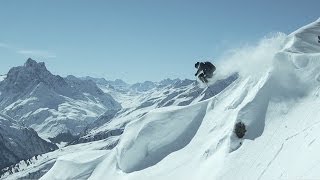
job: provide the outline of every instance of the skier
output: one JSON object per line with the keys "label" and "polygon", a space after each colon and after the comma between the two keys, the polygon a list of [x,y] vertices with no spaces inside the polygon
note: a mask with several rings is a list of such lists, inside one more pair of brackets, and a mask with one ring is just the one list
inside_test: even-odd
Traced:
{"label": "skier", "polygon": [[213,74],[213,73],[216,69],[216,67],[210,62],[198,62],[194,65],[196,66],[194,67],[198,69],[195,75],[196,77],[197,75],[199,79],[204,83],[208,83],[208,78],[212,78]]}

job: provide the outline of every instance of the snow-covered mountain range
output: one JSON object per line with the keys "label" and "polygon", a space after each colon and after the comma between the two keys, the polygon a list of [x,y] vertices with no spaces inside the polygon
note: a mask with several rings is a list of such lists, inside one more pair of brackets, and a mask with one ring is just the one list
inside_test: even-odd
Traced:
{"label": "snow-covered mountain range", "polygon": [[[320,19],[288,35],[280,34],[264,39],[255,47],[241,49],[225,59],[224,64],[220,65],[209,87],[202,88],[193,80],[167,80],[156,83],[148,82],[131,85],[121,82],[112,82],[87,77],[91,82],[95,82],[104,94],[110,94],[123,108],[105,108],[103,113],[88,125],[74,144],[43,155],[41,159],[32,159],[32,167],[26,166],[21,162],[15,166],[20,171],[12,174],[6,172],[2,178],[10,179],[25,178],[60,179],[111,179],[116,180],[155,179],[189,179],[193,180],[204,179],[316,179],[320,177],[320,157],[318,153],[320,149],[319,133],[320,125],[319,121],[320,85],[320,45],[317,40],[320,33]],[[65,81],[72,81],[69,86],[86,91],[90,89],[76,83],[75,77],[68,77]]]}
{"label": "snow-covered mountain range", "polygon": [[121,109],[120,104],[114,100],[111,96],[103,92],[98,88],[94,82],[86,80],[81,80],[71,76],[64,78],[50,73],[46,68],[44,63],[39,63],[29,58],[23,66],[15,67],[10,70],[4,80],[0,82],[0,106],[1,112],[17,120],[25,125],[34,129],[39,133],[39,135],[46,138],[55,136],[61,133],[69,131],[74,134],[80,133],[83,129],[100,115],[109,109]]}

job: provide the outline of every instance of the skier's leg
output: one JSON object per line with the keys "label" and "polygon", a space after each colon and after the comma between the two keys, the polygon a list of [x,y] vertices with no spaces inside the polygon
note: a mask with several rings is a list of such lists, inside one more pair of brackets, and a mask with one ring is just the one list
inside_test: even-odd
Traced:
{"label": "skier's leg", "polygon": [[204,73],[201,73],[198,77],[204,84],[205,82]]}
{"label": "skier's leg", "polygon": [[209,78],[206,72],[205,74],[204,72],[203,76],[204,82],[207,83],[208,83],[208,78]]}
{"label": "skier's leg", "polygon": [[203,77],[203,81],[206,83],[208,83],[208,81],[206,77]]}

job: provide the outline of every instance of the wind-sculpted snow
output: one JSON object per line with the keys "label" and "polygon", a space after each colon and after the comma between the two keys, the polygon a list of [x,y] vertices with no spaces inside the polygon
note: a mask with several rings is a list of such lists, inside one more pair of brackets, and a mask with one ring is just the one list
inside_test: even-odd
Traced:
{"label": "wind-sculpted snow", "polygon": [[245,123],[247,131],[245,137],[243,138],[247,138],[253,140],[258,137],[261,136],[264,130],[266,114],[270,98],[270,89],[267,89],[272,87],[272,85],[269,80],[270,76],[268,73],[265,78],[261,79],[252,89],[249,94],[247,94],[248,98],[251,98],[247,104],[243,107],[241,109],[238,114],[237,121]]}
{"label": "wind-sculpted snow", "polygon": [[[248,84],[244,88],[246,89],[241,92],[240,101],[233,105],[228,107],[234,109],[242,103],[243,105],[238,113],[237,122],[245,122],[248,130],[245,138],[254,139],[262,135],[264,129],[266,116],[270,101],[274,101],[276,99],[286,100],[300,98],[307,94],[310,86],[305,83],[308,82],[309,77],[315,77],[317,73],[307,73],[310,72],[316,72],[320,69],[319,64],[313,63],[313,68],[307,67],[311,60],[317,62],[317,55],[313,54],[303,54],[306,53],[319,53],[319,44],[317,40],[319,32],[319,21],[302,28],[288,36],[284,41],[280,39],[280,42],[284,42],[284,45],[280,45],[276,43],[278,47],[284,48],[278,52],[274,51],[270,54],[274,56],[270,62],[273,62],[265,70],[265,75],[260,75],[260,80],[255,80],[256,77],[251,76]],[[248,72],[239,71],[240,73],[248,75]],[[311,88],[314,86],[314,82],[310,82]],[[256,53],[260,51],[258,45],[258,48]],[[304,68],[308,68],[303,71],[300,70]],[[265,47],[265,45],[260,45],[260,47]],[[250,94],[247,89],[251,89]],[[258,62],[262,60],[257,60]]]}
{"label": "wind-sculpted snow", "polygon": [[[46,179],[48,177],[55,177],[55,179],[63,179],[68,176],[68,179],[87,179],[91,174],[97,164],[98,164],[103,160],[106,153],[106,151],[102,150],[98,151],[94,151],[90,150],[92,151],[85,151],[77,153],[72,153],[63,157],[64,158],[59,158],[54,165],[53,168],[62,168],[58,171],[54,172],[54,174],[47,173],[42,179]],[[64,166],[66,164],[68,165],[68,169],[65,169]],[[77,174],[73,173],[77,171]]]}
{"label": "wind-sculpted snow", "polygon": [[[266,114],[269,106],[269,102],[281,99],[282,101],[286,101],[293,99],[301,98],[307,95],[310,89],[314,88],[316,81],[313,79],[320,70],[319,55],[315,54],[310,55],[304,53],[320,53],[319,43],[317,41],[317,34],[320,33],[320,22],[316,22],[290,34],[285,42],[287,43],[282,50],[276,53],[273,59],[273,66],[257,84],[253,87],[251,87],[251,94],[248,94],[249,98],[253,98],[243,107],[242,107],[238,114],[237,121],[245,122],[247,126],[248,131],[245,138],[252,139],[259,137],[263,133],[265,122]],[[309,63],[313,65],[308,66]]]}
{"label": "wind-sculpted snow", "polygon": [[128,173],[141,170],[156,164],[169,154],[182,148],[188,144],[196,133],[202,121],[206,111],[207,102],[197,104],[182,108],[165,108],[152,111],[140,119],[129,124],[127,126],[124,132],[123,137],[117,147],[118,154],[117,155],[118,165],[123,171]]}
{"label": "wind-sculpted snow", "polygon": [[286,45],[285,45],[283,50],[287,52],[303,54],[304,53],[318,53],[320,52],[320,48],[318,40],[318,36],[320,36],[320,22],[319,24],[320,19],[318,19],[318,20],[301,28],[294,32],[289,35],[286,41]]}

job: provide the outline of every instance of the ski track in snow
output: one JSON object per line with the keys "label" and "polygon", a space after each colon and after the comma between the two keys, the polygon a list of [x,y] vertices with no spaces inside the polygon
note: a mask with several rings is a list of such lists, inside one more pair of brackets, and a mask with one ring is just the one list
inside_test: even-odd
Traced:
{"label": "ski track in snow", "polygon": [[258,178],[258,180],[262,179],[261,178],[270,166],[278,156],[282,150],[284,145],[284,142],[279,149],[275,154],[273,158],[271,160],[267,165]]}

